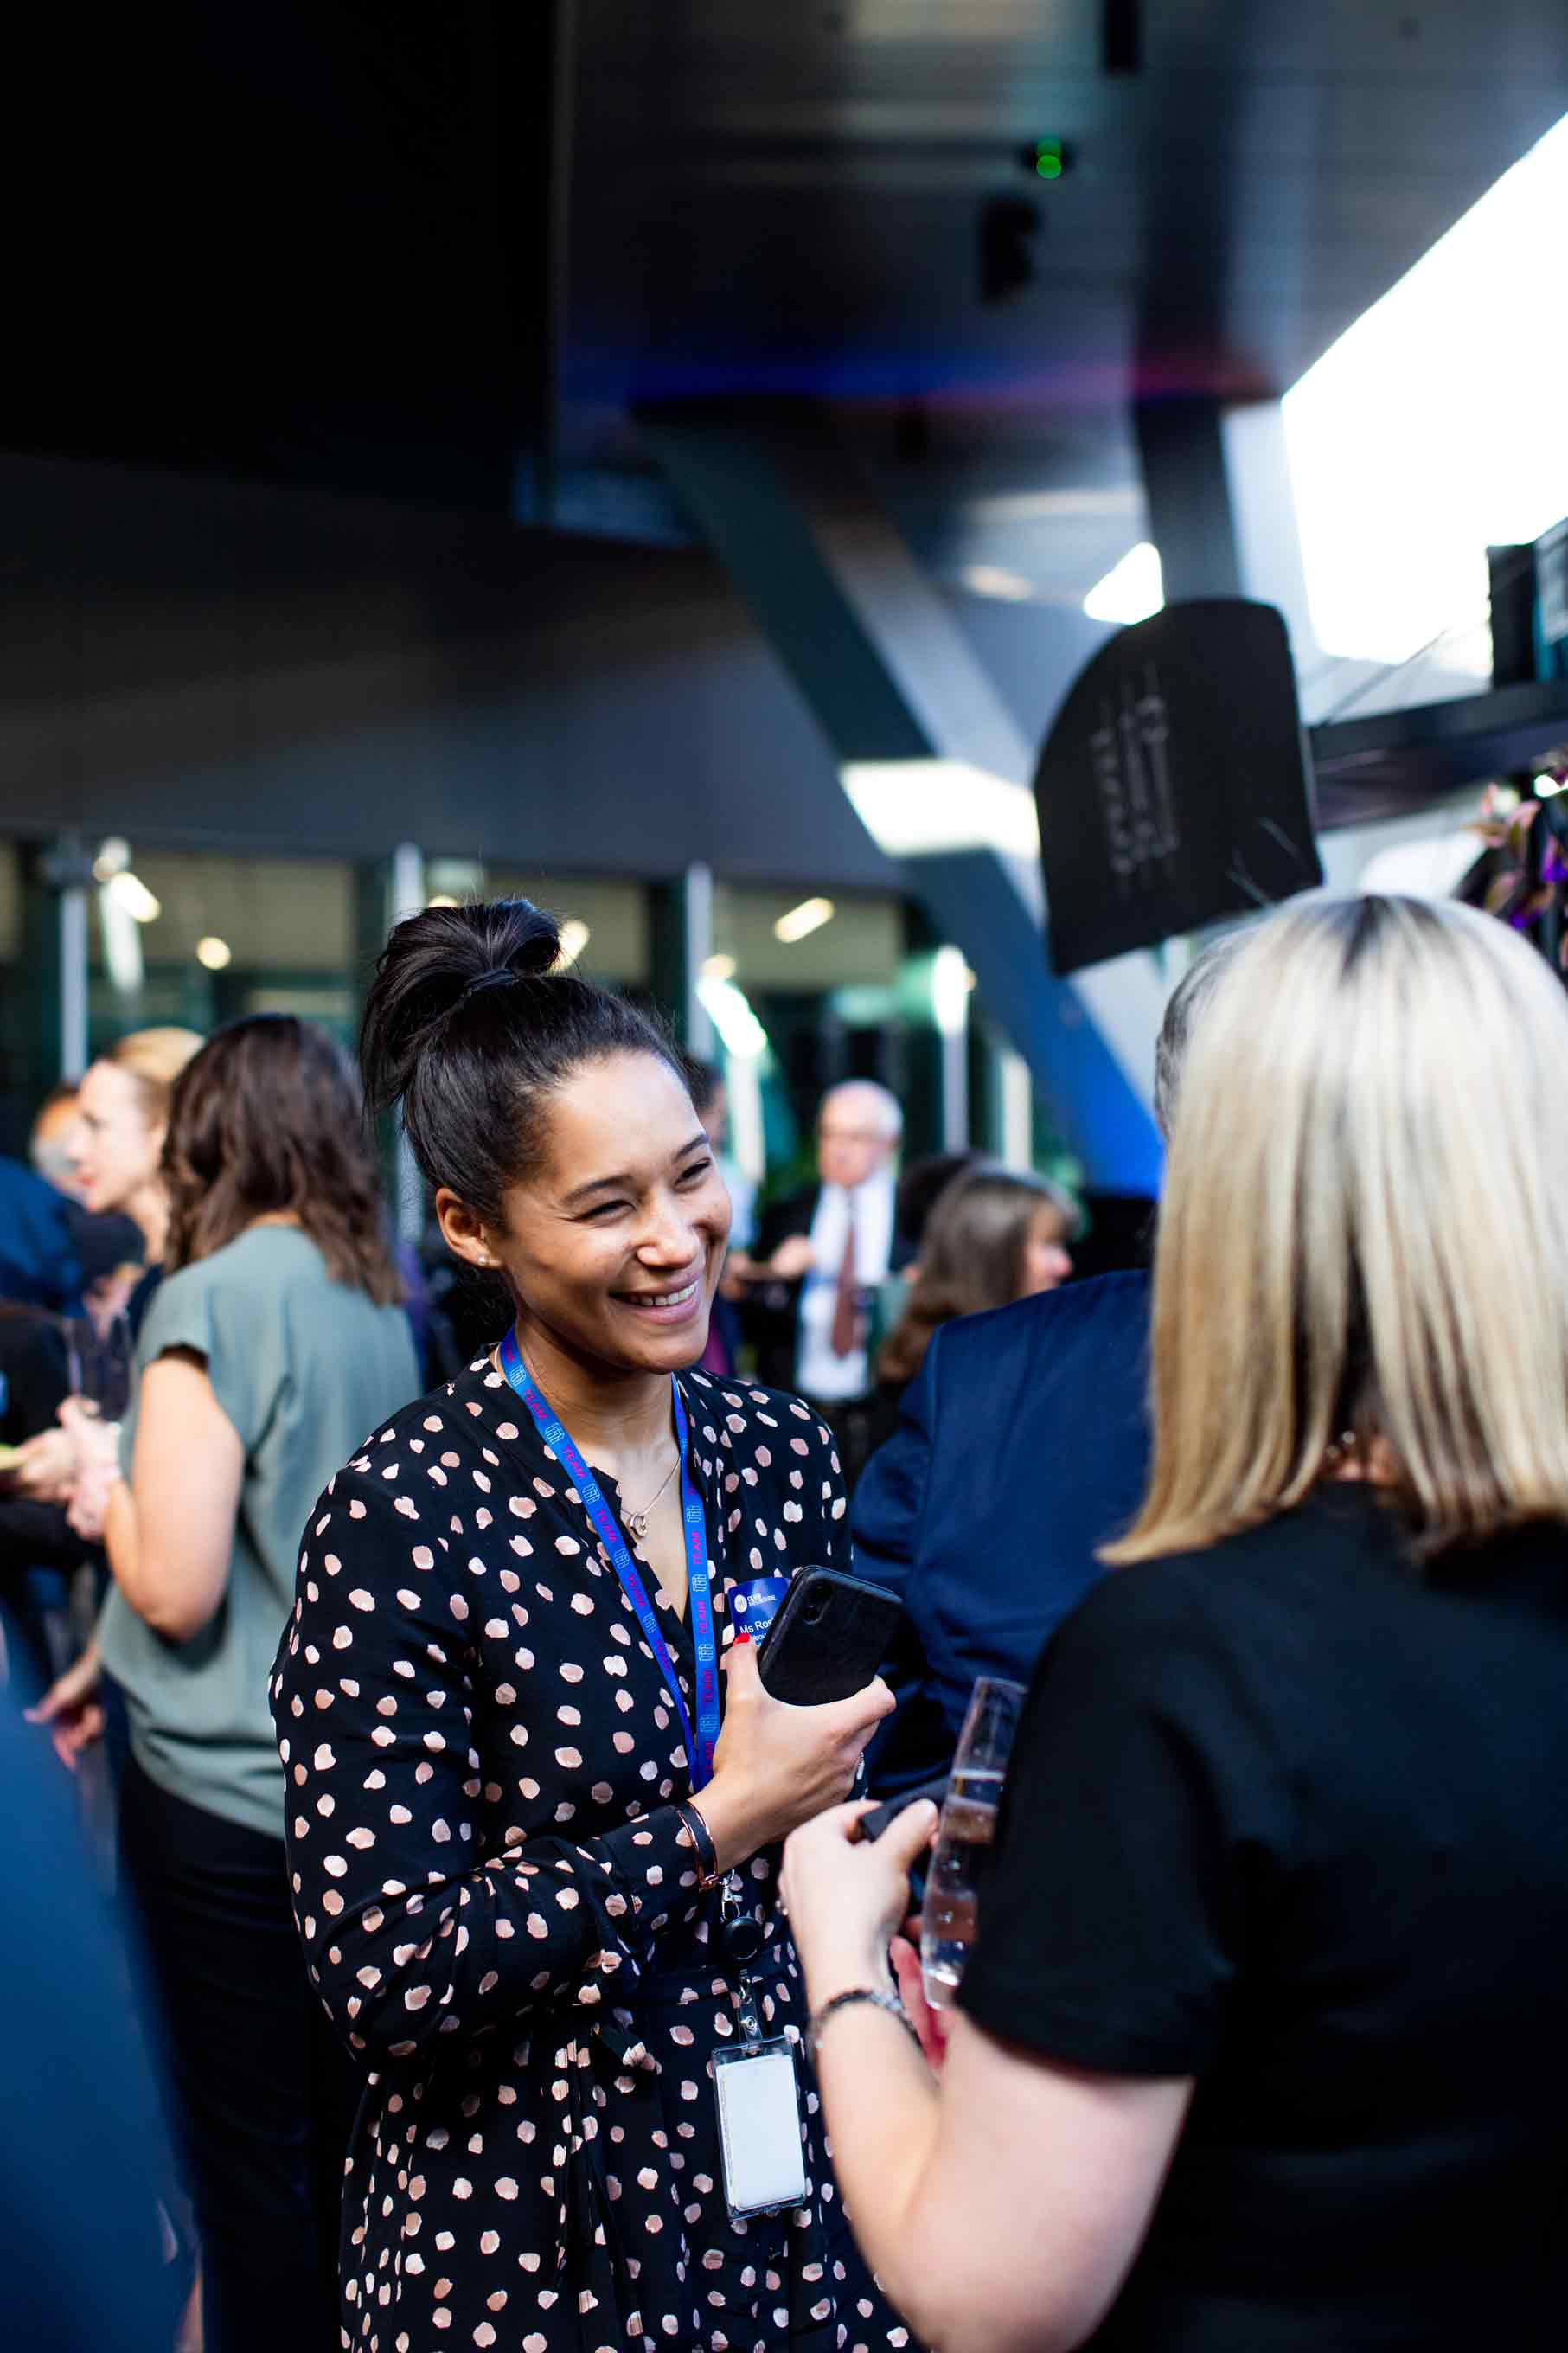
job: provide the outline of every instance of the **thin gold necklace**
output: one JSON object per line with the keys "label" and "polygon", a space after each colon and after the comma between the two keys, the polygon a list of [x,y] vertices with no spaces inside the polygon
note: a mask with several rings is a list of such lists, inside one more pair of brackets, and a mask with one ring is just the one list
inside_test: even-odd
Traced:
{"label": "thin gold necklace", "polygon": [[[622,1512],[623,1522],[635,1546],[640,1546],[646,1536],[649,1518],[669,1485],[679,1465],[680,1457],[678,1447],[675,1458],[651,1498],[641,1511]],[[489,1358],[495,1370],[504,1377],[499,1356],[499,1347],[492,1346]],[[526,1354],[519,1350],[526,1366]]]}

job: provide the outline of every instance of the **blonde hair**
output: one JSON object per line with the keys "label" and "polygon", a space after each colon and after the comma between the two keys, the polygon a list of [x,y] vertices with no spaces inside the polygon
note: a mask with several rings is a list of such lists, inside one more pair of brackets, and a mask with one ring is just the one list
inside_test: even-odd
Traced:
{"label": "blonde hair", "polygon": [[1423,1550],[1484,1536],[1529,1519],[1568,1518],[1568,999],[1549,967],[1505,926],[1467,906],[1369,897],[1298,902],[1267,920],[1229,961],[1191,1041],[1173,1134],[1157,1250],[1152,1370],[1154,1449],[1149,1493],[1132,1528],[1101,1556],[1117,1564],[1204,1546],[1299,1503],[1321,1475],[1330,1447],[1352,1428],[1361,1447],[1382,1441]]}
{"label": "blonde hair", "polygon": [[99,1060],[121,1071],[136,1082],[147,1124],[151,1127],[167,1123],[175,1082],[205,1042],[199,1034],[178,1026],[148,1028],[127,1035],[105,1050]]}

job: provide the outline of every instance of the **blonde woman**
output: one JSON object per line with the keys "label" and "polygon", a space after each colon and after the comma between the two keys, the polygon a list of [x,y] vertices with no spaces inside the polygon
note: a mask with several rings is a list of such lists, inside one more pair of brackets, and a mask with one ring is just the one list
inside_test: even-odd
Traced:
{"label": "blonde woman", "polygon": [[823,2099],[847,2205],[865,2253],[916,2332],[950,2353],[1094,2347],[1098,2353],[1389,2353],[1558,2344],[1568,2303],[1568,1002],[1552,973],[1505,928],[1466,908],[1373,898],[1300,903],[1263,923],[1224,975],[1190,1048],[1174,1126],[1154,1286],[1152,1473],[1142,1511],[1107,1557],[1119,1566],[1058,1632],[1037,1673],[1003,1812],[996,1862],[940,2084],[885,1997],[887,1947],[931,1810],[912,1808],[876,1847],[847,1843],[856,1808],[838,1808],[791,1841],[784,1888],[806,1971]]}

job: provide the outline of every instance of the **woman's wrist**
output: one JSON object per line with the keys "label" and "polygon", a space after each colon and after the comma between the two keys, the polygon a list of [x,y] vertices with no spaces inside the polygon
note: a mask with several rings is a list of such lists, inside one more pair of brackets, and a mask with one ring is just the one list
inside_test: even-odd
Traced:
{"label": "woman's wrist", "polygon": [[720,1773],[698,1792],[696,1801],[713,1846],[716,1871],[721,1875],[745,1862],[766,1841],[756,1821],[753,1809],[732,1785],[727,1788],[724,1773]]}

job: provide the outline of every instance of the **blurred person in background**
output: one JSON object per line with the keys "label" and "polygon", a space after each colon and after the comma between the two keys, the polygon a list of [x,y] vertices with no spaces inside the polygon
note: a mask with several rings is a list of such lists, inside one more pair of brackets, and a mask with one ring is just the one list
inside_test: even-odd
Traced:
{"label": "blurred person in background", "polygon": [[758,1344],[760,1375],[766,1384],[795,1390],[816,1408],[835,1436],[847,1482],[852,1490],[870,1450],[872,1418],[871,1310],[886,1276],[908,1264],[910,1252],[896,1229],[895,1161],[902,1131],[902,1109],[890,1091],[871,1081],[854,1080],[832,1088],[821,1102],[816,1132],[819,1184],[773,1205],[762,1218],[756,1256],[734,1253],[732,1271],[749,1288],[745,1324]]}
{"label": "blurred person in background", "polygon": [[989,1155],[975,1148],[922,1155],[905,1166],[900,1174],[895,1198],[895,1230],[912,1256],[903,1271],[902,1282],[910,1284],[918,1271],[924,1235],[931,1213],[944,1191],[966,1170],[986,1164]]}
{"label": "blurred person in background", "polygon": [[116,1042],[89,1067],[78,1091],[76,1121],[66,1136],[66,1155],[79,1199],[89,1211],[120,1211],[133,1220],[142,1239],[145,1271],[126,1306],[134,1332],[138,1331],[159,1282],[170,1212],[162,1157],[174,1083],[203,1043],[197,1033],[177,1027],[136,1031]]}
{"label": "blurred person in background", "polygon": [[68,1141],[79,1116],[79,1082],[63,1080],[49,1092],[35,1116],[29,1138],[28,1157],[37,1174],[68,1198],[81,1201],[78,1181],[69,1163]]}
{"label": "blurred person in background", "polygon": [[152,2078],[130,2005],[119,1941],[87,1864],[78,1819],[61,1778],[8,1706],[0,1703],[0,1885],[5,1888],[5,1934],[0,1940],[0,2010],[7,2029],[0,2044],[0,2295],[5,2344],[17,2353],[172,2353],[184,2275],[171,2260],[156,2190],[164,2168],[163,2134]]}
{"label": "blurred person in background", "polygon": [[[755,1190],[728,1151],[728,1093],[721,1067],[715,1063],[688,1057],[688,1071],[693,1105],[709,1143],[731,1206],[731,1250],[746,1252],[755,1231]],[[741,1318],[735,1303],[745,1288],[727,1268],[713,1301],[700,1368],[719,1378],[730,1377],[737,1369],[742,1336]]]}
{"label": "blurred person in background", "polygon": [[921,2333],[952,2352],[1465,2353],[1494,2340],[1524,2353],[1560,2347],[1568,2296],[1563,2116],[1568,2092],[1568,1003],[1556,973],[1506,925],[1467,907],[1375,897],[1292,902],[1237,950],[1194,1032],[1174,1122],[1153,1273],[1153,1462],[1142,1511],[1105,1556],[1114,1573],[1059,1628],[1037,1670],[1015,1751],[940,2084],[900,2025],[870,2005],[931,1812],[912,1807],[880,1846],[847,1843],[858,1809],[837,1809],[791,1842],[784,1884],[821,2035],[819,2077],[841,2180],[864,2252]]}
{"label": "blurred person in background", "polygon": [[[74,1121],[64,1134],[64,1148],[75,1188],[75,1215],[117,1213],[130,1219],[142,1238],[143,1270],[125,1297],[124,1309],[133,1339],[160,1280],[168,1219],[168,1203],[161,1160],[174,1084],[202,1042],[196,1032],[164,1027],[130,1033],[92,1063],[77,1092]],[[15,1492],[40,1501],[68,1504],[81,1467],[79,1446],[72,1430],[57,1428],[29,1440],[10,1472]],[[73,1211],[62,1199],[58,1216],[68,1229]],[[82,1288],[78,1275],[76,1297],[68,1312],[74,1312]]]}
{"label": "blurred person in background", "polygon": [[[975,1678],[985,1673],[1026,1682],[1051,1630],[1103,1573],[1097,1552],[1135,1513],[1146,1473],[1149,1278],[1142,1271],[1113,1272],[1021,1298],[1013,1306],[940,1324],[931,1333],[894,1432],[873,1456],[853,1500],[852,1525],[857,1571],[900,1593],[906,1608],[887,1675],[900,1705],[868,1756],[870,1787],[888,1795],[913,1788],[947,1771]],[[1188,1039],[1244,934],[1232,933],[1209,944],[1194,961],[1168,1001],[1155,1053],[1153,1096],[1156,1123],[1168,1134]],[[1039,1263],[1049,1268],[1056,1245],[1047,1239]]]}
{"label": "blurred person in background", "polygon": [[[192,1060],[174,1087],[163,1150],[165,1274],[139,1336],[136,1390],[115,1461],[98,1463],[99,1500],[76,1496],[79,1525],[100,1516],[114,1584],[99,1628],[102,1659],[126,1697],[131,1749],[120,1787],[121,1850],[162,2013],[182,2141],[200,2231],[205,2353],[335,2346],[336,2224],[353,2099],[347,2063],[309,1985],[291,1917],[284,1848],[286,1788],[267,1707],[267,1674],[292,1597],[300,1525],[312,1500],[347,1452],[418,1388],[416,1360],[357,1093],[342,1054],[322,1031],[288,1017],[256,1017],[223,1029]],[[57,1691],[43,1712],[66,1733],[93,1703],[79,1675],[67,1703]]]}
{"label": "blurred person in background", "polygon": [[938,1195],[928,1215],[901,1312],[878,1353],[876,1444],[893,1433],[903,1395],[920,1370],[935,1331],[952,1320],[1053,1291],[1071,1275],[1072,1261],[1067,1244],[1080,1222],[1076,1206],[1042,1177],[981,1163],[957,1172]]}

